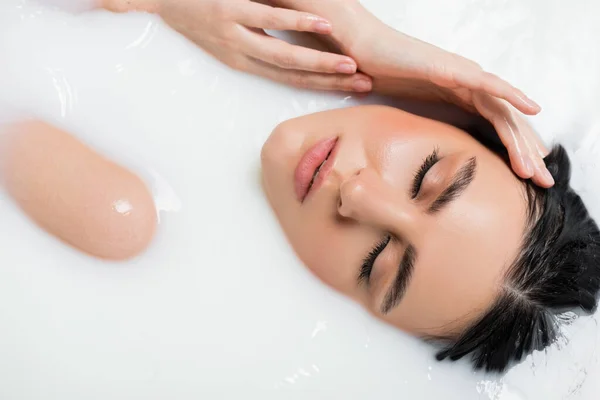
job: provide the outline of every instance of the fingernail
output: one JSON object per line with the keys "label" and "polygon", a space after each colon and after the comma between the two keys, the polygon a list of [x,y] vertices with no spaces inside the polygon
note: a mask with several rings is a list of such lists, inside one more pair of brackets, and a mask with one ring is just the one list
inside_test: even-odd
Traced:
{"label": "fingernail", "polygon": [[352,85],[352,89],[357,92],[365,92],[370,91],[372,87],[371,82],[368,81],[363,79],[362,79],[355,81]]}
{"label": "fingernail", "polygon": [[356,72],[356,65],[348,63],[341,63],[336,67],[336,71],[339,73],[348,74],[352,74]]}
{"label": "fingernail", "polygon": [[555,181],[553,177],[549,171],[545,168],[544,168],[540,171],[544,181],[548,183],[550,186],[554,185]]}
{"label": "fingernail", "polygon": [[525,167],[526,173],[529,176],[527,177],[531,177],[534,175],[534,171],[533,162],[528,156],[524,156],[526,157],[523,157],[523,162]]}
{"label": "fingernail", "polygon": [[525,104],[529,107],[537,110],[538,112],[541,111],[541,106],[533,100],[523,94],[523,96],[519,96],[519,99]]}
{"label": "fingernail", "polygon": [[325,34],[331,33],[332,29],[332,25],[327,21],[325,20],[317,20],[314,25],[314,28],[315,32]]}

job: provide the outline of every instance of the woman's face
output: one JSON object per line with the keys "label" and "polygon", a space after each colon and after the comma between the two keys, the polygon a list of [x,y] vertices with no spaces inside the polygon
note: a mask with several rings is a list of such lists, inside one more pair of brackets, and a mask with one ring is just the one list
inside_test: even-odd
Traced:
{"label": "woman's face", "polygon": [[263,148],[263,177],[266,194],[294,250],[309,269],[325,283],[361,303],[376,316],[400,328],[418,335],[450,335],[463,329],[490,306],[503,282],[503,274],[518,254],[526,222],[526,203],[523,186],[501,159],[463,131],[447,125],[383,106],[362,106],[318,113],[287,121],[277,127]]}

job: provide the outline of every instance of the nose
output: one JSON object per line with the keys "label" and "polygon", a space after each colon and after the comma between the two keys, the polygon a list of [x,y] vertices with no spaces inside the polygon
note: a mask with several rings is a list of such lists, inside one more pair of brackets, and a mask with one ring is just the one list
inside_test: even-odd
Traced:
{"label": "nose", "polygon": [[342,216],[383,230],[403,237],[416,235],[416,219],[418,215],[416,208],[400,190],[392,187],[379,176],[377,172],[370,169],[362,169],[349,178],[343,181],[340,187],[340,198],[338,206],[338,213]]}

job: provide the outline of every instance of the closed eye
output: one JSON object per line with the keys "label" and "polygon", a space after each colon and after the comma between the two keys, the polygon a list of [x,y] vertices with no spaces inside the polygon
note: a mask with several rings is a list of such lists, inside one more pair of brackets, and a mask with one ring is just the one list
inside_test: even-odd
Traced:
{"label": "closed eye", "polygon": [[435,148],[431,154],[424,160],[422,164],[416,172],[413,181],[411,191],[411,199],[415,200],[418,196],[424,179],[427,173],[440,159],[437,148]]}
{"label": "closed eye", "polygon": [[391,240],[391,236],[388,235],[381,240],[369,253],[364,259],[360,269],[360,272],[358,278],[358,284],[368,284],[374,264],[377,258],[383,251]]}

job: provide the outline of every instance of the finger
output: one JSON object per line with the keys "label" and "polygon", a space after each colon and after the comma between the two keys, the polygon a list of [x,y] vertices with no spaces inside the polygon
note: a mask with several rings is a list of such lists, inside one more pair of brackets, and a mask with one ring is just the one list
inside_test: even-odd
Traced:
{"label": "finger", "polygon": [[523,138],[523,142],[529,156],[533,164],[533,174],[531,178],[532,181],[539,186],[544,187],[552,186],[554,182],[552,177],[547,170],[545,163],[542,157],[541,157],[536,149],[536,145],[530,134],[531,128],[526,122],[519,123],[515,121],[519,132],[520,132]]}
{"label": "finger", "polygon": [[272,80],[290,85],[299,88],[320,90],[352,92],[362,93],[371,91],[372,86],[372,82],[369,77],[361,73],[357,73],[353,75],[342,75],[324,74],[295,70],[291,70],[283,69],[256,59],[249,58],[246,71]]}
{"label": "finger", "polygon": [[535,156],[533,157],[534,167],[534,174],[531,179],[536,185],[545,188],[549,188],[551,187],[556,183],[552,175],[548,169],[542,157]]}
{"label": "finger", "polygon": [[541,138],[534,130],[527,120],[521,115],[514,113],[512,113],[515,121],[521,130],[523,134],[531,144],[532,148],[532,152],[538,155],[542,159],[546,157],[549,153],[549,151],[543,140]]}
{"label": "finger", "polygon": [[263,33],[245,30],[244,34],[241,39],[243,49],[247,55],[278,67],[280,68],[322,73],[330,73],[355,74],[357,66],[353,59],[347,56],[324,52],[290,44],[282,40],[275,38]]}
{"label": "finger", "polygon": [[[541,140],[524,118],[516,112],[509,103],[478,91],[474,97],[474,102],[477,108],[487,119],[491,121],[508,150],[513,170],[522,178],[529,178],[538,186],[548,188],[554,185],[554,180],[546,166],[542,155],[545,148]],[[524,171],[520,168],[524,166]]]}
{"label": "finger", "polygon": [[482,91],[492,96],[506,100],[517,109],[527,115],[535,115],[541,111],[541,107],[521,91],[496,75],[485,71],[476,63],[458,55],[453,54],[451,60],[447,61],[453,65],[451,73],[457,86],[472,89],[470,90]]}
{"label": "finger", "polygon": [[482,71],[481,85],[481,89],[496,97],[504,99],[521,112],[528,115],[533,115],[537,114],[541,111],[541,107],[534,101],[527,96],[521,91],[496,75],[488,72]]}
{"label": "finger", "polygon": [[288,9],[278,8],[252,2],[247,2],[242,8],[236,3],[236,12],[234,17],[237,22],[248,27],[272,30],[285,30],[305,32],[310,32],[322,34],[330,34],[332,31],[332,25],[327,19],[311,14]]}
{"label": "finger", "polygon": [[532,143],[534,148],[534,152],[539,155],[540,158],[544,159],[550,152],[545,144],[538,134],[531,127],[528,122],[524,120],[521,116],[516,116],[520,119],[524,121],[522,122],[530,128],[526,131],[528,134],[528,140]]}
{"label": "finger", "polygon": [[547,188],[553,186],[555,182],[544,161],[544,158],[548,153],[547,149],[539,137],[528,122],[522,117],[516,113],[512,113],[519,130],[525,139],[526,146],[529,148],[529,154],[530,154],[534,164],[534,174],[531,179],[539,186]]}
{"label": "finger", "polygon": [[493,125],[498,135],[508,152],[512,169],[519,176],[524,179],[530,179],[535,173],[533,161],[528,153],[529,149],[525,142],[525,140],[515,123],[514,119],[510,118],[510,111],[507,106],[497,99],[485,93],[480,92],[476,92],[473,97],[473,102],[478,112]]}

